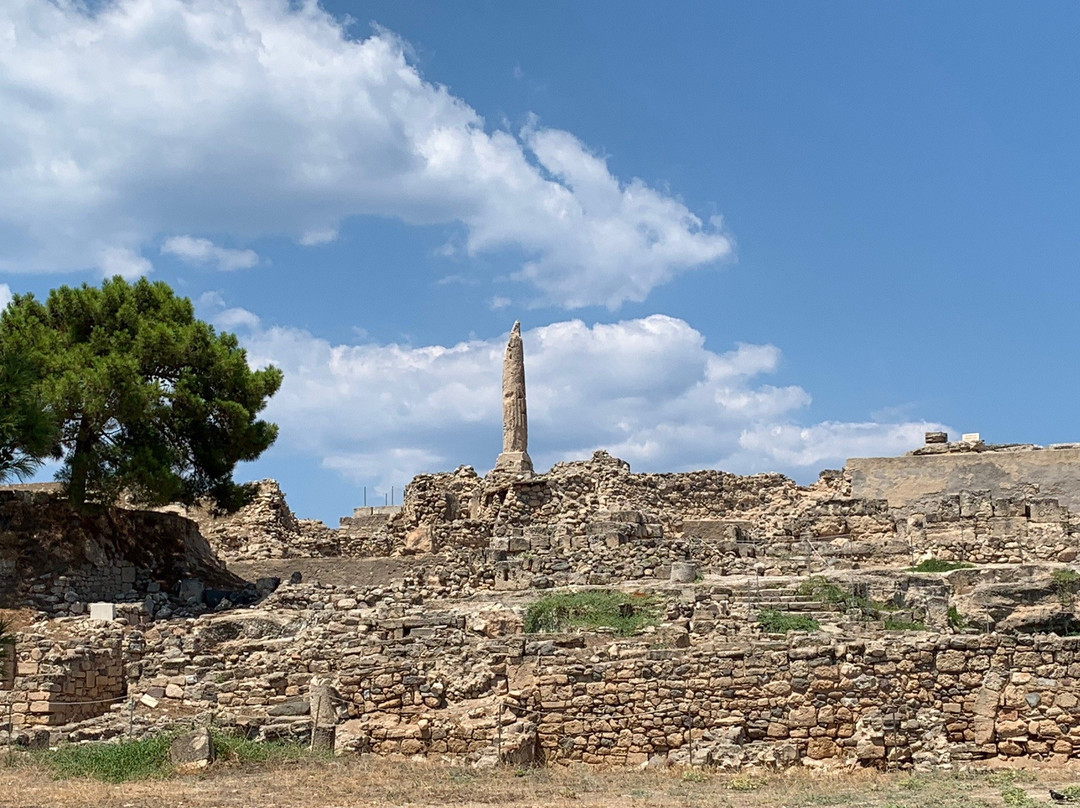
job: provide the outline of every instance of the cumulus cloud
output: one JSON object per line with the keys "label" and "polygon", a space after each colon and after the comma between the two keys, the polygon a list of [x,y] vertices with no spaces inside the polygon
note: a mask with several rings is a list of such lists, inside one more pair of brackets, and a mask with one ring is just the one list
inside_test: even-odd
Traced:
{"label": "cumulus cloud", "polygon": [[127,247],[104,247],[99,251],[98,265],[103,276],[108,277],[119,275],[129,280],[149,274],[153,268],[151,262]]}
{"label": "cumulus cloud", "polygon": [[703,221],[679,200],[640,181],[613,176],[604,157],[570,133],[544,128],[534,121],[518,133],[490,127],[465,101],[421,76],[402,41],[382,28],[362,41],[350,37],[340,22],[313,3],[282,0],[115,0],[103,4],[10,0],[0,8],[0,106],[4,111],[0,148],[0,268],[12,270],[75,270],[94,260],[103,271],[137,275],[151,270],[142,252],[165,238],[166,251],[194,261],[235,269],[255,262],[254,252],[223,250],[205,238],[215,232],[242,243],[261,237],[287,235],[308,246],[332,241],[342,220],[359,215],[393,216],[412,224],[457,225],[465,254],[508,250],[519,259],[516,279],[533,287],[536,300],[568,307],[641,301],[658,283],[731,254],[732,246],[717,220]]}
{"label": "cumulus cloud", "polygon": [[162,254],[171,254],[190,264],[203,265],[212,264],[225,271],[250,268],[258,264],[258,254],[250,249],[223,248],[204,238],[194,238],[190,236],[175,236],[166,239],[161,248]]}
{"label": "cumulus cloud", "polygon": [[[941,426],[926,422],[801,424],[799,416],[811,398],[799,385],[770,385],[761,378],[777,371],[782,356],[776,346],[741,344],[721,354],[707,348],[702,335],[683,320],[657,314],[646,318],[589,326],[575,319],[525,331],[531,453],[538,467],[546,468],[557,461],[584,457],[602,447],[631,462],[637,470],[680,470],[711,467],[746,473],[775,469],[805,477],[854,456],[897,453],[920,445],[923,431]],[[252,313],[218,307],[221,325],[247,322],[240,334],[254,365],[274,363],[286,371],[283,388],[270,404],[268,415],[282,425],[280,443],[288,450],[313,453],[324,466],[354,480],[379,480],[385,486],[402,484],[418,472],[451,469],[463,462],[487,471],[501,447],[500,367],[506,336],[442,346],[332,344],[300,329],[265,326]]]}
{"label": "cumulus cloud", "polygon": [[5,283],[0,283],[0,310],[5,309],[12,299],[12,293],[9,285]]}

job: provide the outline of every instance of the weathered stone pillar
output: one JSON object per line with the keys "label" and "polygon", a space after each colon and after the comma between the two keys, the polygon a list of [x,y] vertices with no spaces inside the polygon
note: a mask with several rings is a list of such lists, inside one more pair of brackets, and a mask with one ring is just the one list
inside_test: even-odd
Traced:
{"label": "weathered stone pillar", "polygon": [[529,476],[533,474],[532,462],[527,452],[527,424],[526,395],[523,350],[519,322],[515,322],[510,335],[504,357],[502,380],[503,410],[503,444],[502,451],[496,460],[495,471]]}
{"label": "weathered stone pillar", "polygon": [[309,693],[310,713],[312,722],[311,749],[334,753],[336,739],[337,705],[341,700],[339,693],[328,683],[315,676],[309,686]]}

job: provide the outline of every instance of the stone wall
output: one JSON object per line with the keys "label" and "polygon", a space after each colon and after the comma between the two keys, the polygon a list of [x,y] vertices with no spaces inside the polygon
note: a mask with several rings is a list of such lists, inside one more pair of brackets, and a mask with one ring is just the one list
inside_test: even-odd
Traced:
{"label": "stone wall", "polygon": [[[154,716],[173,705],[187,715],[212,714],[217,724],[243,726],[265,737],[305,737],[310,731],[311,694],[318,683],[331,687],[340,746],[356,751],[457,755],[473,761],[492,756],[518,761],[638,764],[658,755],[679,762],[733,767],[750,763],[782,765],[819,761],[846,761],[881,767],[931,766],[1002,756],[1058,761],[1080,757],[1080,639],[1051,636],[896,634],[876,639],[795,635],[788,641],[658,647],[659,637],[591,639],[578,635],[521,635],[513,614],[494,606],[486,614],[411,613],[394,593],[356,592],[368,601],[302,586],[282,595],[273,609],[201,617],[127,632],[123,642],[104,631],[91,648],[86,640],[22,642],[19,659],[27,666],[16,715],[26,725],[66,723],[83,715],[64,703],[126,694],[141,701],[135,725],[147,730],[160,724]],[[115,728],[125,726],[126,715],[106,714],[94,720]]]}
{"label": "stone wall", "polygon": [[892,506],[898,507],[927,496],[985,490],[993,497],[1022,497],[1030,495],[1056,499],[1071,510],[1080,512],[1080,446],[1070,444],[1057,448],[981,446],[976,450],[955,451],[930,454],[911,454],[899,457],[850,459],[845,468],[850,475],[853,496],[868,499],[888,499]]}
{"label": "stone wall", "polygon": [[341,555],[338,532],[316,520],[298,519],[287,504],[284,495],[276,481],[265,479],[255,483],[253,497],[247,505],[232,514],[218,514],[206,507],[196,508],[170,507],[194,521],[202,534],[218,554],[227,561],[280,558]]}
{"label": "stone wall", "polygon": [[82,511],[73,510],[57,491],[37,489],[0,489],[0,605],[18,606],[30,603],[51,613],[81,613],[90,600],[133,601],[144,599],[149,592],[173,589],[182,578],[197,577],[211,584],[232,587],[244,583],[230,574],[199,533],[196,523],[175,514],[132,510],[115,507],[92,507]]}
{"label": "stone wall", "polygon": [[14,726],[23,729],[39,726],[58,726],[86,720],[103,714],[126,700],[127,680],[125,661],[132,658],[130,651],[125,654],[123,632],[117,627],[101,624],[94,626],[86,622],[87,635],[76,641],[44,633],[19,635],[19,641],[13,649],[16,676],[3,696],[6,703],[10,704]]}
{"label": "stone wall", "polygon": [[975,491],[966,490],[954,495],[928,497],[912,501],[895,512],[899,540],[910,545],[912,554],[979,563],[1021,563],[1035,561],[1071,562],[1077,558],[1076,534],[1080,529],[1080,514],[1073,513],[1054,499],[1042,497],[996,497],[989,490]]}

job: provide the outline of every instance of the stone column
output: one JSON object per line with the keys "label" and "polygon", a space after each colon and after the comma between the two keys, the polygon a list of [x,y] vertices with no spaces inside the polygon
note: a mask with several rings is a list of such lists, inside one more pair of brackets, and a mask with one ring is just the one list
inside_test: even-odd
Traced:
{"label": "stone column", "polygon": [[515,322],[510,335],[504,357],[502,380],[503,412],[503,442],[502,451],[496,461],[495,471],[523,475],[533,475],[532,462],[527,452],[527,426],[526,395],[523,350],[519,322]]}

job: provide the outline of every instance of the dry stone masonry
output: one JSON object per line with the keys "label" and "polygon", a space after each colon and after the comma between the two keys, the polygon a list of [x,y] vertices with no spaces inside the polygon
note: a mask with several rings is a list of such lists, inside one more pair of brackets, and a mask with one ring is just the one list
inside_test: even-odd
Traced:
{"label": "dry stone masonry", "polygon": [[[623,765],[670,764],[719,767],[853,764],[925,768],[1001,757],[1061,761],[1080,757],[1080,572],[1076,568],[1079,525],[1069,467],[1047,471],[1042,457],[1073,464],[1071,450],[989,445],[928,435],[928,446],[902,459],[906,476],[941,458],[977,458],[981,473],[918,485],[865,487],[876,461],[854,461],[804,487],[779,474],[739,476],[719,471],[641,475],[605,452],[540,473],[516,460],[480,477],[471,467],[414,478],[399,508],[359,508],[336,529],[294,516],[275,482],[262,480],[250,505],[228,517],[205,512],[149,513],[119,508],[74,515],[52,492],[0,489],[0,569],[6,606],[24,618],[0,676],[0,705],[12,714],[12,744],[34,745],[148,734],[179,725],[219,725],[262,739],[294,739],[355,754],[448,755],[479,765],[580,762]],[[577,592],[621,592],[626,615],[647,614],[643,627],[624,637],[613,624],[529,632],[533,604]],[[505,451],[527,457],[521,332],[514,327],[504,369]],[[954,563],[951,572],[919,572],[923,560]]]}

